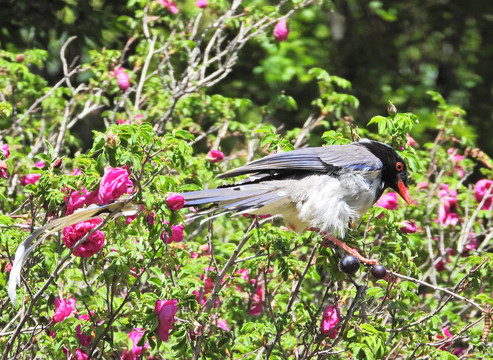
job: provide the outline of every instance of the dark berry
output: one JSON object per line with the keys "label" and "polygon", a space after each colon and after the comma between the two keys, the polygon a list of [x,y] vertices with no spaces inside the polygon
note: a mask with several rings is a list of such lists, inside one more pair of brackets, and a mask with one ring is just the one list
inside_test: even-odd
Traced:
{"label": "dark berry", "polygon": [[387,271],[385,267],[379,264],[380,265],[374,265],[371,270],[371,274],[377,279],[382,279],[387,275]]}
{"label": "dark berry", "polygon": [[349,255],[343,258],[340,262],[340,269],[345,273],[351,275],[355,274],[359,269],[360,265],[360,262],[355,256]]}

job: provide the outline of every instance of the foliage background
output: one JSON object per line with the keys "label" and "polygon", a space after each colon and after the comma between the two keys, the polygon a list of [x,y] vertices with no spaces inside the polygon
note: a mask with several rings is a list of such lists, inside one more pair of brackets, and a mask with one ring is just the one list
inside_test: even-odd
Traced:
{"label": "foliage background", "polygon": [[[68,252],[58,236],[51,236],[25,268],[28,290],[19,290],[20,310],[11,307],[3,287],[0,320],[2,358],[64,358],[63,345],[74,354],[79,345],[73,329],[82,322],[75,316],[55,325],[50,322],[55,297],[77,297],[79,314],[96,311],[92,326],[85,329],[97,339],[84,351],[96,358],[120,358],[125,349],[133,347],[127,335],[134,328],[147,329],[143,340],[151,342],[148,351],[156,358],[307,358],[315,356],[339,358],[455,358],[454,349],[461,348],[479,358],[492,357],[490,348],[481,344],[483,308],[491,301],[491,211],[483,210],[472,194],[476,179],[491,178],[493,72],[491,68],[493,5],[488,1],[280,1],[210,1],[206,9],[197,8],[194,1],[176,2],[180,12],[174,16],[158,1],[35,2],[2,0],[0,16],[0,83],[1,93],[0,144],[9,144],[8,179],[0,179],[2,270],[9,262],[17,246],[27,234],[23,225],[41,226],[51,215],[64,215],[64,187],[96,189],[106,166],[127,166],[146,206],[159,219],[153,227],[141,216],[126,226],[125,218],[108,222],[104,229],[108,241],[101,253],[89,259],[63,258]],[[187,211],[171,212],[165,205],[166,194],[221,185],[214,175],[272,151],[348,141],[357,136],[375,138],[401,148],[412,169],[412,192],[416,205],[391,211],[374,208],[351,233],[349,243],[380,259],[387,268],[411,279],[375,280],[363,268],[352,281],[337,268],[339,254],[309,233],[298,236],[270,224],[250,229],[252,219],[218,218],[212,224],[200,225],[198,221],[185,227],[186,240],[169,246],[160,239],[160,234],[183,221]],[[180,311],[169,342],[161,342],[156,336],[155,300],[178,299]],[[458,192],[458,227],[435,222],[441,205],[443,184]],[[339,305],[342,327],[336,340],[320,335],[321,312],[329,304]],[[218,286],[212,292],[220,304],[199,304],[192,292],[203,288],[207,276]],[[288,14],[289,39],[278,43],[272,34],[275,23]],[[129,89],[122,92],[112,71],[122,65],[131,80]],[[226,155],[224,163],[210,164],[205,156],[210,149],[221,149]],[[259,286],[264,287],[261,315],[249,315]],[[420,231],[407,236],[398,230],[403,220],[414,220]],[[22,187],[19,180],[28,173],[42,173],[40,182]],[[463,253],[471,232],[482,239],[477,250]],[[213,253],[194,258],[189,255],[207,242]],[[440,343],[441,328],[450,326],[454,339]],[[453,148],[467,158],[455,164],[447,150]],[[57,275],[33,303],[33,299],[52,273]],[[414,148],[404,144],[408,132],[420,144]],[[235,274],[238,269],[249,269],[248,282]],[[389,99],[397,106],[398,114],[386,112]],[[229,323],[227,332],[217,327],[219,318]],[[83,170],[84,176],[67,175],[75,167]],[[437,269],[438,260],[448,261],[445,272]],[[414,186],[425,180],[430,184],[425,190]],[[33,166],[39,159],[46,163],[42,170]],[[135,279],[130,269],[142,269]],[[62,167],[54,167],[57,159],[62,159]],[[118,125],[117,120],[129,121],[129,125]],[[47,332],[56,331],[55,342]]]}

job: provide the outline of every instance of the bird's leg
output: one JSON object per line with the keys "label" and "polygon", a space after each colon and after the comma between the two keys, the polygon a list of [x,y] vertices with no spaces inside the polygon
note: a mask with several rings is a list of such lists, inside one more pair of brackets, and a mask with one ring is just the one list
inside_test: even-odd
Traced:
{"label": "bird's leg", "polygon": [[360,254],[354,249],[353,249],[343,242],[331,235],[327,234],[327,233],[315,228],[310,228],[309,231],[314,231],[318,232],[326,239],[334,243],[340,247],[344,250],[349,254],[354,256],[361,262],[365,264],[372,265],[377,265],[379,264],[378,260],[370,259],[366,258]]}

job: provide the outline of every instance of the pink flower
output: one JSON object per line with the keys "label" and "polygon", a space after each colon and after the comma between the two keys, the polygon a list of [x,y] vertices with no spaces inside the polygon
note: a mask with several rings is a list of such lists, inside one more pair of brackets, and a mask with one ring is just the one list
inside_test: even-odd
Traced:
{"label": "pink flower", "polygon": [[[443,327],[441,330],[444,335],[438,334],[436,335],[437,339],[442,340],[446,338],[448,339],[452,337],[452,336],[449,330],[449,327]],[[446,347],[450,345],[450,342],[445,342],[443,345],[438,347],[439,349],[444,350],[445,350]]]}
{"label": "pink flower", "polygon": [[157,300],[155,304],[155,312],[158,316],[159,323],[157,331],[159,336],[162,341],[168,341],[169,333],[173,328],[172,324],[175,322],[175,315],[178,311],[177,300]]}
{"label": "pink flower", "polygon": [[435,262],[435,267],[438,272],[444,271],[446,268],[446,263],[443,258],[440,257],[436,263]]}
{"label": "pink flower", "polygon": [[182,209],[186,203],[186,202],[183,196],[179,194],[172,194],[167,198],[166,203],[167,207],[171,210],[174,211]]}
{"label": "pink flower", "polygon": [[439,207],[438,222],[445,226],[449,225],[456,226],[459,221],[459,217],[456,212],[458,207],[457,198],[454,196],[446,196],[441,199],[440,207]]}
{"label": "pink flower", "polygon": [[457,191],[455,190],[451,190],[447,184],[443,184],[445,185],[442,185],[442,189],[439,191],[439,195],[442,197],[450,196],[455,197],[457,196]]}
{"label": "pink flower", "polygon": [[217,326],[222,329],[226,331],[229,331],[228,326],[228,324],[226,320],[224,319],[219,319],[217,322]]}
{"label": "pink flower", "polygon": [[466,349],[462,347],[456,347],[456,348],[452,350],[451,354],[454,355],[459,358],[466,353]]}
{"label": "pink flower", "polygon": [[173,14],[177,14],[179,11],[176,6],[173,0],[158,0],[158,2],[162,4],[164,6]]}
{"label": "pink flower", "polygon": [[[71,248],[90,231],[102,222],[102,218],[96,218],[71,225],[63,229],[62,234],[62,239],[65,245],[69,248]],[[101,250],[104,244],[105,237],[103,232],[97,230],[84,242],[76,248],[73,254],[76,256],[88,258]]]}
{"label": "pink flower", "polygon": [[485,197],[488,192],[490,193],[486,198],[481,208],[483,210],[492,210],[493,194],[493,189],[491,189],[493,182],[492,180],[485,179],[481,179],[475,184],[474,189],[474,197],[479,204]]}
{"label": "pink flower", "polygon": [[385,208],[391,210],[395,210],[398,206],[398,198],[396,193],[391,192],[381,196],[377,202],[377,206]]}
{"label": "pink flower", "polygon": [[457,149],[453,148],[449,148],[447,152],[451,155],[451,159],[453,164],[454,164],[454,170],[458,173],[459,177],[463,178],[465,174],[463,169],[461,165],[460,166],[459,162],[465,159],[465,156],[457,154]]}
{"label": "pink flower", "polygon": [[[80,345],[86,347],[88,347],[93,338],[92,334],[87,335],[82,332],[81,329],[81,325],[79,324],[76,328],[76,336],[79,340]],[[80,315],[79,320],[85,321],[89,321],[90,319],[89,314],[85,314],[81,316]],[[95,311],[91,311],[91,315],[93,315]]]}
{"label": "pink flower", "polygon": [[156,214],[154,213],[149,213],[151,214],[147,215],[146,220],[150,225],[154,225],[155,223]]}
{"label": "pink flower", "polygon": [[86,189],[82,187],[81,191],[72,191],[68,200],[66,210],[66,215],[70,215],[76,210],[81,208],[85,205],[88,206],[92,204],[97,203],[98,195],[97,191],[95,191],[88,193]]}
{"label": "pink flower", "polygon": [[210,150],[207,156],[208,159],[210,163],[216,163],[221,161],[224,159],[224,155],[221,151],[215,150]]}
{"label": "pink flower", "polygon": [[43,168],[45,165],[45,163],[43,161],[39,161],[35,163],[34,166],[39,168]]}
{"label": "pink flower", "polygon": [[264,304],[263,305],[264,297],[264,289],[262,285],[262,284],[258,285],[257,286],[256,291],[252,298],[250,309],[248,313],[248,314],[257,316],[261,314],[262,313]]}
{"label": "pink flower", "polygon": [[136,346],[145,332],[145,330],[138,328],[134,328],[134,330],[129,333],[129,337],[133,344],[131,351],[125,350],[122,355],[121,360],[132,360],[143,359],[142,352],[149,347],[148,341],[142,346]]}
{"label": "pink flower", "polygon": [[[83,350],[79,348],[77,348],[76,351],[76,360],[88,360],[88,356],[86,352]],[[64,346],[63,346],[62,350],[66,355],[67,356],[66,359],[69,360],[75,360],[75,358],[72,354],[69,349]]]}
{"label": "pink flower", "polygon": [[125,167],[117,168],[106,167],[104,175],[103,175],[98,193],[98,199],[100,204],[107,204],[114,200],[118,199],[120,197],[124,194],[131,193],[133,188],[133,184],[129,177],[128,171]]}
{"label": "pink flower", "polygon": [[407,140],[406,145],[412,147],[416,147],[417,145],[417,143],[414,138],[413,138],[408,134],[406,134],[406,138]]}
{"label": "pink flower", "polygon": [[114,74],[116,77],[119,88],[123,91],[125,91],[129,88],[130,84],[129,75],[125,72],[125,68],[121,67],[119,67],[114,70]]}
{"label": "pink flower", "polygon": [[10,149],[8,144],[5,144],[0,146],[0,152],[4,155],[6,160],[9,158],[10,154]]}
{"label": "pink flower", "polygon": [[12,268],[12,262],[11,262],[7,263],[7,264],[4,269],[4,272],[9,273],[10,273],[10,272]]}
{"label": "pink flower", "polygon": [[7,172],[8,166],[6,162],[2,160],[0,160],[0,178],[7,178],[8,176]]}
{"label": "pink flower", "polygon": [[404,221],[403,223],[402,221],[402,226],[400,227],[400,231],[405,234],[411,234],[416,232],[417,231],[417,227],[415,223],[413,221],[409,222],[410,221]]}
{"label": "pink flower", "polygon": [[54,303],[55,307],[55,311],[52,319],[53,323],[57,323],[61,321],[62,321],[71,315],[75,310],[76,299],[73,297],[67,300],[68,299],[61,299],[57,297],[56,296]]}
{"label": "pink flower", "polygon": [[245,279],[243,280],[248,281],[249,279],[249,270],[247,269],[241,269],[235,272],[237,273],[234,274],[238,274],[240,278]]}
{"label": "pink flower", "polygon": [[127,119],[117,119],[117,124],[121,125],[126,124],[130,124],[129,120]]}
{"label": "pink flower", "polygon": [[208,4],[207,0],[197,0],[196,2],[196,6],[200,8],[206,8]]}
{"label": "pink flower", "polygon": [[22,186],[26,186],[28,184],[34,184],[38,182],[41,176],[41,174],[28,174],[26,175],[20,179],[20,183]]}
{"label": "pink flower", "polygon": [[470,238],[470,239],[466,245],[465,244],[465,249],[466,251],[470,251],[474,250],[478,248],[480,243],[479,239],[476,237],[472,237],[474,238]]}
{"label": "pink flower", "polygon": [[207,299],[206,295],[203,292],[202,297],[199,290],[195,290],[191,293],[194,294],[196,297],[197,302],[201,305],[204,305],[206,303]]}
{"label": "pink flower", "polygon": [[287,29],[286,18],[282,18],[276,25],[274,31],[274,35],[277,40],[281,42],[286,40],[289,34],[289,30]]}
{"label": "pink flower", "polygon": [[180,242],[183,240],[184,236],[184,230],[183,232],[184,227],[183,224],[176,225],[178,226],[173,225],[171,226],[172,232],[171,231],[171,236],[166,232],[161,233],[161,238],[163,241],[167,241],[168,244],[171,244],[173,242]]}
{"label": "pink flower", "polygon": [[338,311],[336,307],[332,305],[328,305],[323,311],[321,327],[321,331],[322,335],[327,336],[331,339],[335,339],[339,330],[337,327],[339,320]]}

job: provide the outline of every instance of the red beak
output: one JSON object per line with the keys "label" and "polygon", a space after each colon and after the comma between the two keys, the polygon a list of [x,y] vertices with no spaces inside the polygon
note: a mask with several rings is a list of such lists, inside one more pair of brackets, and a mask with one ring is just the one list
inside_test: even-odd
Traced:
{"label": "red beak", "polygon": [[400,178],[398,178],[398,185],[399,195],[409,204],[411,204],[412,200],[410,194],[409,188],[404,184]]}

